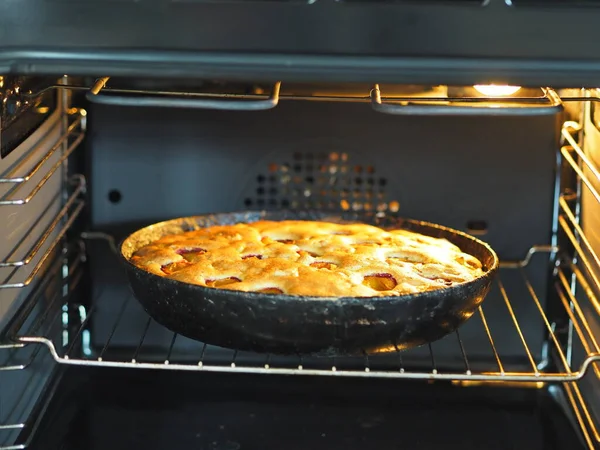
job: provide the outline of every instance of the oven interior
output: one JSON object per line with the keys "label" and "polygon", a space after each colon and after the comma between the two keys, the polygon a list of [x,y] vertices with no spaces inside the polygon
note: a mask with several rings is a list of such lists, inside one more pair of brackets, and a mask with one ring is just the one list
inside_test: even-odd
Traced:
{"label": "oven interior", "polygon": [[[209,449],[334,447],[431,448],[452,440],[458,448],[595,448],[600,443],[598,394],[600,254],[600,116],[594,107],[599,97],[595,89],[522,88],[513,92],[472,87],[345,83],[267,83],[127,78],[1,76],[2,106],[0,125],[0,216],[5,229],[0,238],[0,448],[170,448],[186,445]],[[453,335],[416,349],[350,357],[275,356],[214,347],[179,336],[152,321],[133,297],[117,255],[119,242],[135,229],[164,219],[214,212],[282,209],[354,210],[422,219],[465,231],[491,244],[501,259],[500,274],[479,312]]]}

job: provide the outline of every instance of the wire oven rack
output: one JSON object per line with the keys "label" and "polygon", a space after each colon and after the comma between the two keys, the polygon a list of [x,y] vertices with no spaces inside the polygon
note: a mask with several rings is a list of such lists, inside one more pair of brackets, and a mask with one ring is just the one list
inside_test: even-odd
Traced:
{"label": "wire oven rack", "polygon": [[381,113],[397,115],[492,115],[496,116],[503,115],[543,115],[562,111],[564,101],[580,101],[579,97],[561,97],[551,88],[526,89],[524,94],[504,96],[482,95],[470,88],[448,90],[441,88],[432,88],[417,95],[403,92],[390,92],[388,96],[381,94],[385,88],[376,83],[369,87],[360,87],[358,92],[353,94],[323,93],[296,91],[297,86],[292,85],[287,91],[282,88],[282,81],[277,81],[269,87],[255,86],[251,93],[229,92],[206,90],[202,92],[183,90],[141,89],[125,87],[107,87],[111,82],[111,77],[99,77],[92,86],[82,85],[59,85],[49,86],[41,91],[29,94],[33,97],[38,96],[47,90],[57,88],[84,91],[88,101],[105,105],[120,106],[207,109],[249,111],[255,111],[272,109],[278,106],[281,100],[339,101],[368,102],[374,110]]}
{"label": "wire oven rack", "polygon": [[[526,274],[526,268],[533,258],[553,253],[558,249],[550,246],[533,247],[523,261],[502,264],[499,278],[495,285],[521,343],[523,354],[530,369],[517,371],[511,369],[511,362],[503,360],[495,343],[495,332],[489,328],[485,313],[485,303],[471,320],[480,322],[481,337],[489,342],[489,354],[496,363],[496,371],[477,371],[470,359],[458,331],[447,339],[453,339],[460,353],[464,370],[445,372],[436,362],[435,343],[428,346],[429,369],[411,369],[403,364],[404,352],[396,352],[392,358],[388,355],[364,355],[359,361],[355,358],[312,358],[299,356],[285,359],[272,355],[261,356],[260,363],[248,363],[247,355],[233,350],[229,351],[198,343],[197,349],[178,356],[178,344],[182,341],[190,342],[184,337],[171,333],[170,344],[163,357],[159,359],[148,348],[147,336],[150,327],[161,327],[146,315],[134,352],[127,354],[111,346],[112,339],[121,327],[131,327],[122,321],[127,308],[139,309],[139,315],[146,314],[130,295],[120,300],[119,312],[116,316],[105,341],[96,352],[81,348],[82,335],[86,335],[88,324],[94,320],[95,306],[86,311],[79,304],[80,322],[72,332],[68,343],[59,342],[52,336],[62,324],[62,301],[58,300],[50,304],[44,316],[48,318],[47,324],[14,336],[15,341],[24,344],[42,344],[47,346],[55,360],[60,364],[149,369],[270,374],[342,376],[467,381],[517,381],[540,382],[574,381],[583,377],[592,363],[600,360],[600,352],[591,351],[578,367],[573,367],[558,341],[553,328],[535,291]],[[514,300],[534,302],[559,355],[565,366],[563,371],[543,371],[533,357],[535,350],[528,344],[521,326],[525,318],[516,316],[513,304]],[[523,290],[529,294],[527,299],[513,299],[502,278],[516,274],[520,277]],[[572,314],[582,339],[586,343],[594,339],[583,317],[576,313]],[[563,289],[562,283],[556,283],[565,300],[577,302],[568,289]],[[97,305],[103,293],[99,291],[91,305]],[[68,283],[73,290],[77,283]],[[149,360],[144,358],[152,354]]]}

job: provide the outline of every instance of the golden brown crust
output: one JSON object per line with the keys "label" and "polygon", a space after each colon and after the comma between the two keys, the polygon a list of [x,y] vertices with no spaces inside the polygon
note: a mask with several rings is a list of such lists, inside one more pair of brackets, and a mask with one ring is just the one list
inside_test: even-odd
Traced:
{"label": "golden brown crust", "polygon": [[432,290],[471,280],[483,274],[481,262],[445,239],[433,238],[403,229],[388,231],[365,224],[340,224],[310,221],[261,221],[253,223],[216,226],[164,237],[135,251],[130,260],[136,266],[155,274],[198,285],[235,290],[326,297],[351,296],[355,297],[394,296]]}

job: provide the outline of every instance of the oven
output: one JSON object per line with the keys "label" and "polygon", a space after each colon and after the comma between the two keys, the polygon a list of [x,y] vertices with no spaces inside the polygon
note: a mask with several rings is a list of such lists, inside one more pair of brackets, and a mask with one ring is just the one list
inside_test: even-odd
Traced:
{"label": "oven", "polygon": [[[591,449],[600,447],[600,113],[600,62],[596,46],[598,1],[368,1],[22,0],[0,4],[0,449],[193,448],[219,450],[291,448],[478,448]],[[500,269],[484,302],[464,325],[442,339],[410,349],[394,348],[352,356],[279,355],[219,347],[184,337],[155,322],[135,298],[119,257],[122,240],[141,227],[172,218],[232,211],[316,211],[413,218],[447,226],[487,242],[499,255]]]}

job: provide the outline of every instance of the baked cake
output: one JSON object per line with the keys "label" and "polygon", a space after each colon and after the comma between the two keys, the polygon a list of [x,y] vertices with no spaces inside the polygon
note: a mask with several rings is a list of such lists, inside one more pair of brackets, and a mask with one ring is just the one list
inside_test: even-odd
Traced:
{"label": "baked cake", "polygon": [[396,296],[443,288],[475,279],[483,273],[481,262],[445,239],[435,238],[403,229],[387,230],[364,224],[340,224],[316,221],[259,221],[253,223],[213,226],[163,237],[137,250],[130,259],[131,264],[155,274],[188,283],[215,288],[278,294],[330,297],[350,296],[355,297]]}

